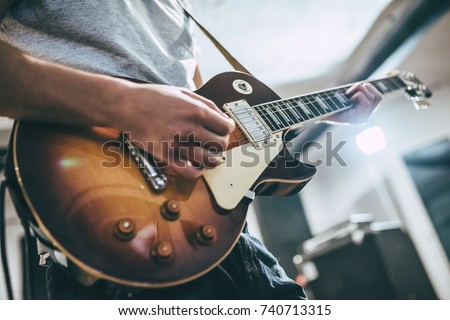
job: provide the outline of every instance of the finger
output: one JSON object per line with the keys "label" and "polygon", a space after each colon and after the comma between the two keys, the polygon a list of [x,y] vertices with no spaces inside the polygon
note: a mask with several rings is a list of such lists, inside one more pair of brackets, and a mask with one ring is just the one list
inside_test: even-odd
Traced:
{"label": "finger", "polygon": [[183,91],[183,92],[191,97],[200,101],[207,105],[208,107],[217,112],[221,115],[226,118],[228,118],[228,117],[213,101],[202,96],[192,91],[186,90],[187,91]]}
{"label": "finger", "polygon": [[235,126],[234,121],[230,118],[224,117],[218,112],[208,107],[202,102],[193,98],[189,97],[190,100],[188,102],[195,106],[201,112],[195,112],[195,121],[208,130],[218,135],[223,136],[230,134],[234,130]]}
{"label": "finger", "polygon": [[370,101],[367,95],[361,91],[356,93],[348,100],[355,106],[355,109],[364,109],[370,106]]}
{"label": "finger", "polygon": [[362,123],[366,121],[370,115],[373,110],[371,106],[372,105],[365,94],[361,92],[357,92],[357,93],[353,95],[350,99],[350,100],[355,106],[356,107],[350,109],[348,114],[348,118],[349,116],[351,122],[360,123]]}
{"label": "finger", "polygon": [[[204,127],[220,135],[226,135],[230,133],[234,130],[235,126],[234,121],[223,113],[212,101],[190,91],[186,90],[183,92],[195,101],[197,106],[201,107],[205,107],[206,112],[204,114],[203,118],[199,116],[199,119],[203,124]],[[202,104],[200,106],[198,102]]]}
{"label": "finger", "polygon": [[192,162],[188,160],[184,157],[180,155],[180,145],[174,142],[171,145],[170,150],[164,155],[166,155],[164,163],[166,163],[168,169],[173,171],[177,174],[187,179],[193,179],[197,178],[201,176],[204,170],[200,166],[196,166],[192,165]]}
{"label": "finger", "polygon": [[182,159],[177,157],[169,161],[169,165],[176,173],[185,178],[191,180],[195,179],[199,177],[203,174],[204,170],[194,167],[190,162],[190,161]]}
{"label": "finger", "polygon": [[359,91],[362,86],[362,84],[360,83],[358,83],[353,85],[346,91],[346,95],[350,97],[351,96],[352,96]]}
{"label": "finger", "polygon": [[180,160],[187,160],[191,162],[192,166],[198,169],[202,169],[206,167],[215,167],[221,163],[221,158],[216,152],[212,152],[208,149],[196,146],[188,145],[180,145],[178,152]]}
{"label": "finger", "polygon": [[215,149],[216,151],[217,152],[224,151],[228,145],[230,136],[228,135],[224,136],[220,136],[210,131],[205,128],[199,128],[196,133],[197,133],[197,138],[196,138],[200,143],[201,146],[208,149]]}
{"label": "finger", "polygon": [[358,93],[361,93],[366,96],[367,100],[369,101],[373,101],[375,98],[374,94],[368,89],[365,83],[364,84],[358,83],[350,88],[346,93],[350,98]]}
{"label": "finger", "polygon": [[195,146],[200,146],[207,149],[211,148],[217,150],[215,152],[224,151],[228,145],[229,141],[229,135],[223,136],[218,135],[210,131],[203,127],[198,127],[191,130],[186,130],[182,133],[177,133],[174,137],[174,141],[185,144],[189,144]]}
{"label": "finger", "polygon": [[220,115],[216,112],[211,111],[213,112],[208,113],[204,123],[204,128],[205,128],[210,131],[214,132],[222,136],[225,136],[230,134],[235,128],[235,121],[230,118],[225,118]]}
{"label": "finger", "polygon": [[377,105],[382,99],[382,97],[383,97],[381,93],[376,87],[369,83],[365,83],[364,87],[372,93],[374,97],[373,103]]}

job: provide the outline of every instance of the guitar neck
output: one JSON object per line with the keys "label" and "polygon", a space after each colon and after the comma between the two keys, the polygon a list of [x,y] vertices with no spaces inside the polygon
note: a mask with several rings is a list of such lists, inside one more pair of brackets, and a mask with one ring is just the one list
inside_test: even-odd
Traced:
{"label": "guitar neck", "polygon": [[[253,108],[270,129],[272,132],[283,131],[297,126],[307,121],[320,119],[343,110],[350,108],[352,105],[345,93],[352,85],[347,85],[332,89],[270,102],[253,106]],[[375,86],[383,95],[400,89],[407,86],[398,76],[393,76],[367,82]]]}

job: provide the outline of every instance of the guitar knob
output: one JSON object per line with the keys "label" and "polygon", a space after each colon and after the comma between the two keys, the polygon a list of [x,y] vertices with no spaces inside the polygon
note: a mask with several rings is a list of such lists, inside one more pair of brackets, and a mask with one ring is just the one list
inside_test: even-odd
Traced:
{"label": "guitar knob", "polygon": [[152,251],[151,254],[156,260],[156,261],[160,263],[164,263],[170,261],[173,256],[173,249],[172,245],[168,242],[163,241],[159,243],[158,243],[154,246]]}
{"label": "guitar knob", "polygon": [[121,240],[129,240],[134,237],[136,227],[134,221],[130,218],[124,218],[122,219],[121,219],[116,223],[114,232],[117,237]]}
{"label": "guitar knob", "polygon": [[161,214],[166,220],[173,221],[178,219],[180,214],[180,206],[179,201],[174,200],[171,200],[164,202],[162,206],[161,207]]}
{"label": "guitar knob", "polygon": [[216,230],[213,226],[209,225],[204,225],[197,229],[196,236],[196,238],[199,243],[203,245],[211,245],[215,239],[217,234]]}

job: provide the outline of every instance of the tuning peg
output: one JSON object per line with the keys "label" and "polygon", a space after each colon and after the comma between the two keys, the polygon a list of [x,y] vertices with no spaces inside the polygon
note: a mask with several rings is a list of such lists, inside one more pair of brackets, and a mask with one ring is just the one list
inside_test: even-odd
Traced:
{"label": "tuning peg", "polygon": [[427,110],[430,105],[429,101],[422,99],[412,99],[414,105],[417,111],[418,110]]}
{"label": "tuning peg", "polygon": [[412,101],[414,105],[417,110],[424,110],[429,108],[430,103],[423,98],[428,98],[432,96],[432,93],[430,89],[418,79],[414,73],[407,71],[402,72],[400,78],[404,82],[405,86],[405,92],[408,99]]}
{"label": "tuning peg", "polygon": [[405,91],[409,96],[413,97],[417,96],[417,88],[410,85],[406,87]]}

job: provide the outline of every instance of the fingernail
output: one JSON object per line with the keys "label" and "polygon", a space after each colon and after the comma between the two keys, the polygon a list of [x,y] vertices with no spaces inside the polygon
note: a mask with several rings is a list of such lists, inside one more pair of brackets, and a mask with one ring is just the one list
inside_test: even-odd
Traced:
{"label": "fingernail", "polygon": [[225,159],[226,158],[220,157],[214,157],[212,162],[217,166],[223,163]]}

